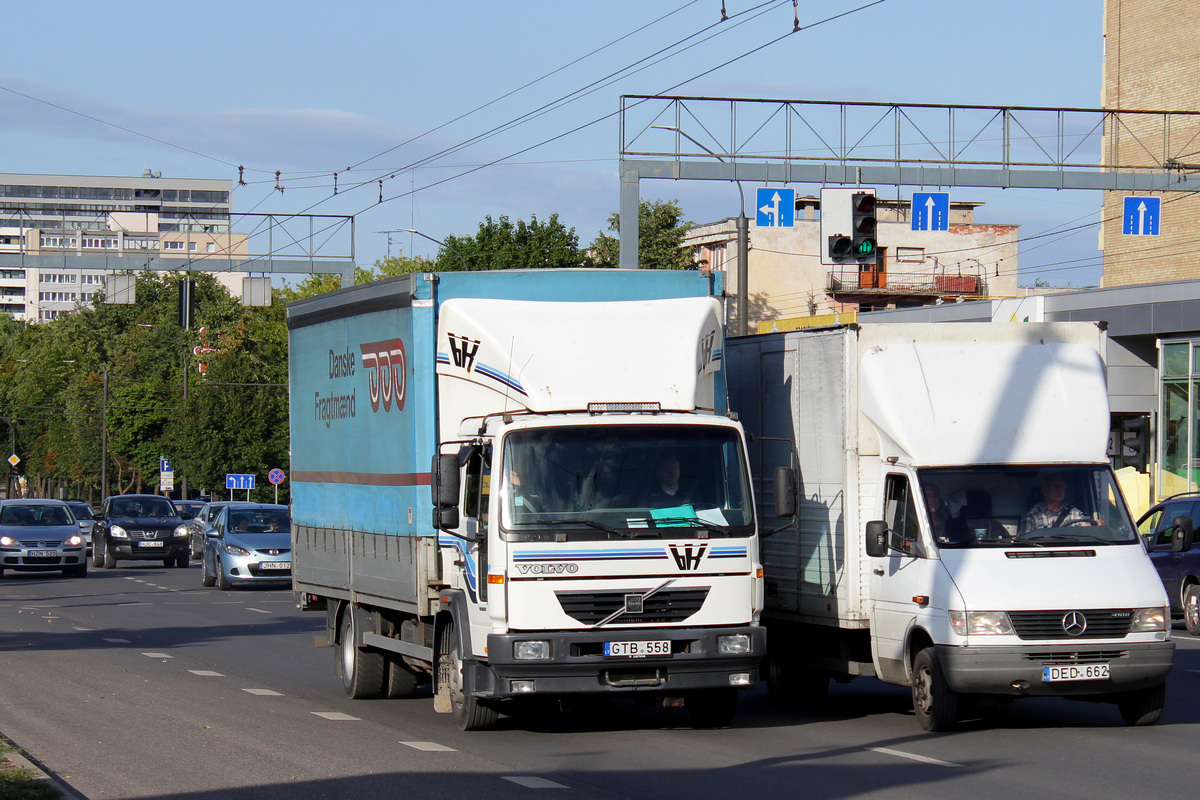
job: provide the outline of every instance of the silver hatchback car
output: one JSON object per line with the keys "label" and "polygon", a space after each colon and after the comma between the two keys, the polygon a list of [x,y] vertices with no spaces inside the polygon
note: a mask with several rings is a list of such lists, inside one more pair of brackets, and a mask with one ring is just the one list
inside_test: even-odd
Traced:
{"label": "silver hatchback car", "polygon": [[86,545],[77,522],[69,507],[63,501],[50,499],[13,499],[0,501],[0,578],[6,570],[23,571],[60,571],[65,575],[75,577],[87,577]]}

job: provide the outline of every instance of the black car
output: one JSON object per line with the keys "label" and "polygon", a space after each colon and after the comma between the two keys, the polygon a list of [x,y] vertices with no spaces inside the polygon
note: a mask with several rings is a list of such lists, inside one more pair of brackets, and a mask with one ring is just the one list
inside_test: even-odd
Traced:
{"label": "black car", "polygon": [[[1171,497],[1155,505],[1139,519],[1138,529],[1170,600],[1173,618],[1182,618],[1189,633],[1200,636],[1200,544],[1193,535],[1200,520],[1200,494],[1184,494]],[[1175,521],[1182,517],[1191,521],[1191,526],[1178,526]]]}
{"label": "black car", "polygon": [[165,566],[188,567],[190,559],[186,522],[192,515],[177,510],[170,499],[157,495],[118,495],[107,498],[94,518],[97,523],[93,536],[93,565],[110,569],[116,566],[117,560],[161,560]]}

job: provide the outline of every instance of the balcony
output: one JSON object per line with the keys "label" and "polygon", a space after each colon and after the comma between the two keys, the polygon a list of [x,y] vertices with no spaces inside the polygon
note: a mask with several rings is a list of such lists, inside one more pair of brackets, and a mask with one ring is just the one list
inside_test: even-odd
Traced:
{"label": "balcony", "polygon": [[977,275],[951,275],[927,273],[906,273],[888,272],[871,269],[862,271],[856,268],[829,273],[828,292],[836,296],[847,296],[879,298],[886,297],[924,299],[959,297],[974,299],[986,297],[988,292],[986,280]]}

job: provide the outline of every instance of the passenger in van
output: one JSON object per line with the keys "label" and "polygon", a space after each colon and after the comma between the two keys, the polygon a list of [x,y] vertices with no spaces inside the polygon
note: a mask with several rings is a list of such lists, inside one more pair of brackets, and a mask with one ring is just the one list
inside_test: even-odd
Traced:
{"label": "passenger in van", "polygon": [[940,488],[937,484],[930,482],[923,482],[923,494],[930,521],[935,539],[940,542],[947,542],[947,525],[950,521],[951,515],[949,509],[943,501]]}
{"label": "passenger in van", "polygon": [[1066,502],[1066,481],[1064,475],[1058,471],[1043,475],[1041,484],[1042,501],[1034,505],[1022,518],[1018,531],[1018,535],[1039,529],[1055,527],[1072,524],[1095,524],[1080,509]]}

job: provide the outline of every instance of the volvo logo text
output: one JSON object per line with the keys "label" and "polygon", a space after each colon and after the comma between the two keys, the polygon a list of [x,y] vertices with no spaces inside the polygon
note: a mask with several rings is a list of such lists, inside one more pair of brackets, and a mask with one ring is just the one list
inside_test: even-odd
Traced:
{"label": "volvo logo text", "polygon": [[1083,613],[1076,611],[1066,613],[1062,619],[1062,627],[1066,634],[1070,636],[1079,636],[1083,634],[1087,627],[1087,620]]}
{"label": "volvo logo text", "polygon": [[545,564],[536,564],[518,564],[517,569],[523,574],[549,574],[576,573],[579,568],[577,564],[573,563]]}

